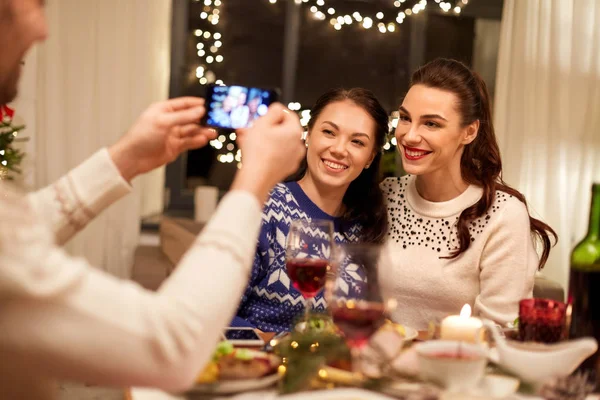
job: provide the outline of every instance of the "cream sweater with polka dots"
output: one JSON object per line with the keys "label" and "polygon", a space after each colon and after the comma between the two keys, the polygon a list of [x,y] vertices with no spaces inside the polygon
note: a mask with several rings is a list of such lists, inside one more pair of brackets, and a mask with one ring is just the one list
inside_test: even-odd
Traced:
{"label": "cream sweater with polka dots", "polygon": [[532,296],[534,278],[539,260],[531,234],[527,208],[519,200],[503,192],[497,191],[494,202],[486,214],[471,223],[469,227],[472,242],[467,251],[453,259],[445,259],[458,244],[456,223],[461,212],[478,201],[482,195],[482,188],[472,185],[459,196],[449,201],[441,202],[431,202],[424,199],[417,193],[414,175],[400,178],[388,178],[381,185],[386,198],[390,225],[388,240],[392,256],[391,265],[383,272],[382,289],[398,300],[398,306],[393,316],[394,321],[419,329],[426,329],[429,322],[439,322],[447,315],[458,314],[464,304],[470,304],[475,315],[503,324],[513,321],[518,316],[518,304],[521,299]]}

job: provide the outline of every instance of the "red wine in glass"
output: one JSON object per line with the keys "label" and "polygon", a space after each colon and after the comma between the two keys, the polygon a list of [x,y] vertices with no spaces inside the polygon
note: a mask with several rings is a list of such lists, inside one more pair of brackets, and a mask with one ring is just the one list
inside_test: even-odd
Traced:
{"label": "red wine in glass", "polygon": [[292,282],[293,287],[297,289],[306,299],[312,298],[324,287],[328,265],[328,261],[320,259],[310,259],[307,258],[303,259],[289,259],[286,264],[288,274]]}
{"label": "red wine in glass", "polygon": [[547,343],[555,343],[560,341],[564,338],[564,334],[566,323],[566,304],[561,302],[545,299],[522,299],[519,304],[519,339],[522,341],[533,341]]}
{"label": "red wine in glass", "polygon": [[348,300],[339,303],[332,307],[332,313],[334,321],[338,328],[343,332],[349,347],[354,348],[362,348],[367,344],[370,338],[381,326],[385,322],[386,314],[384,304],[379,302],[359,301]]}

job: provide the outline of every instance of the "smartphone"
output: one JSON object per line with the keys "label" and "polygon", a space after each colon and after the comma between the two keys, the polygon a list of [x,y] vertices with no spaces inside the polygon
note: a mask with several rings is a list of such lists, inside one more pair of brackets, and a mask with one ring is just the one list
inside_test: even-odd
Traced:
{"label": "smartphone", "polygon": [[244,346],[261,347],[265,345],[264,341],[253,328],[233,327],[224,329],[223,335],[224,339],[233,343],[233,345]]}
{"label": "smartphone", "polygon": [[265,89],[241,86],[224,86],[211,84],[207,85],[206,100],[206,113],[201,122],[202,125],[224,129],[234,130],[251,126],[254,121],[267,112],[269,105],[278,100],[279,94],[278,89]]}

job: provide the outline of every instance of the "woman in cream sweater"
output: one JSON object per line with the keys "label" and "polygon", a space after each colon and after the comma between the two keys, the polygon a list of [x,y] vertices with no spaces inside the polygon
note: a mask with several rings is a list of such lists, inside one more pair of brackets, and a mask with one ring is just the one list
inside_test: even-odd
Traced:
{"label": "woman in cream sweater", "polygon": [[[459,61],[439,59],[426,64],[413,74],[409,90],[399,110],[399,120],[395,134],[404,169],[410,176],[386,179],[382,185],[387,201],[389,224],[388,242],[393,253],[393,262],[382,281],[385,290],[399,301],[394,317],[397,321],[419,329],[426,329],[429,322],[438,322],[447,315],[458,314],[464,304],[471,304],[475,314],[502,324],[513,321],[518,314],[518,302],[523,298],[531,297],[536,270],[543,267],[548,257],[551,245],[550,236],[557,236],[549,226],[529,215],[524,196],[501,180],[501,160],[492,122],[488,92],[482,78]],[[535,238],[541,242],[541,258],[536,252]]]}

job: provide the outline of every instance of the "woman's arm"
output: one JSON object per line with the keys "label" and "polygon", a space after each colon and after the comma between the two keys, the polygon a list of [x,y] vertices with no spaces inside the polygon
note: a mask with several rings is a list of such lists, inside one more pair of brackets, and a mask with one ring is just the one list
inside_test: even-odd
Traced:
{"label": "woman's arm", "polygon": [[483,250],[480,266],[480,291],[475,301],[475,313],[503,325],[509,322],[513,322],[518,315],[519,300],[532,297],[534,280],[539,261],[531,234],[528,214],[524,204],[514,198],[510,198],[503,206],[495,222],[489,226],[492,230]]}

